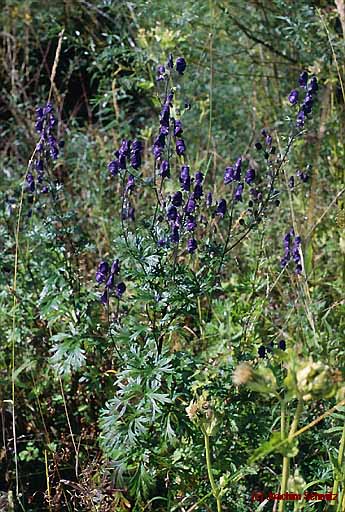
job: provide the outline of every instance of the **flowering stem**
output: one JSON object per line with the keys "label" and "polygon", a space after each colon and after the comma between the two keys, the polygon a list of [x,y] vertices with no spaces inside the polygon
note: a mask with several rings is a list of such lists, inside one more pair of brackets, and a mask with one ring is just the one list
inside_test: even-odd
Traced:
{"label": "flowering stem", "polygon": [[[338,463],[338,468],[342,468],[344,459],[345,449],[345,421],[342,432],[342,435],[339,448],[337,463]],[[338,491],[340,480],[340,476],[338,471],[336,471],[335,474],[335,478],[333,486],[332,493],[333,495],[338,493]],[[331,504],[332,504],[332,506],[336,507],[336,502],[334,499]],[[340,502],[342,500],[339,500],[339,504]]]}
{"label": "flowering stem", "polygon": [[206,460],[208,475],[212,490],[213,495],[216,500],[217,506],[217,512],[221,512],[222,508],[220,493],[215,482],[212,471],[212,466],[210,446],[209,437],[210,437],[205,431],[204,433],[205,450],[206,456]]}
{"label": "flowering stem", "polygon": [[[303,402],[302,398],[299,398],[297,406],[287,439],[288,442],[291,442],[297,429],[300,417],[303,407]],[[285,493],[287,489],[287,484],[289,476],[290,457],[284,455],[283,462],[282,474],[281,487],[281,494]],[[284,512],[285,506],[285,501],[280,499],[279,504],[278,512]],[[282,414],[286,415],[285,414],[285,405],[284,408],[282,406]],[[283,426],[281,426],[281,431],[283,434]]]}

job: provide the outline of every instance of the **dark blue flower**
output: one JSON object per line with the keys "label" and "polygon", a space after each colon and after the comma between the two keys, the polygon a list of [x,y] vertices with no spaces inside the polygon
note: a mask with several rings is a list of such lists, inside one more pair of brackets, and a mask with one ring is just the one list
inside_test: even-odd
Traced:
{"label": "dark blue flower", "polygon": [[300,110],[297,116],[296,122],[296,126],[300,128],[302,128],[304,126],[305,120],[305,114],[303,110]]}
{"label": "dark blue flower", "polygon": [[234,181],[235,173],[233,167],[228,167],[225,169],[224,178],[224,184],[228,184]]}
{"label": "dark blue flower", "polygon": [[199,172],[196,172],[195,177],[195,183],[199,184],[201,185],[203,181],[204,177],[203,173],[201,171],[197,171]]}
{"label": "dark blue flower", "polygon": [[289,101],[291,105],[296,105],[298,101],[298,97],[299,95],[298,91],[294,89],[294,90],[291,91],[288,97],[288,101]]}
{"label": "dark blue flower", "polygon": [[177,72],[182,76],[186,68],[186,62],[184,58],[182,57],[178,57],[176,60],[176,68]]}
{"label": "dark blue flower", "polygon": [[188,201],[187,202],[186,207],[185,209],[187,213],[193,213],[195,210],[196,206],[195,199],[193,197],[189,197]]}
{"label": "dark blue flower", "polygon": [[177,207],[180,207],[182,204],[182,192],[180,191],[178,191],[173,195],[172,200],[172,204]]}
{"label": "dark blue flower", "polygon": [[308,80],[308,75],[307,71],[303,71],[300,75],[298,81],[299,85],[304,88],[306,87]]}
{"label": "dark blue flower", "polygon": [[245,180],[245,181],[247,184],[251,184],[255,179],[255,170],[253,168],[249,168],[246,173]]}
{"label": "dark blue flower", "polygon": [[119,155],[123,155],[127,157],[129,157],[130,153],[130,149],[131,143],[129,140],[125,139],[123,139],[121,143],[121,145],[119,149]]}
{"label": "dark blue flower", "polygon": [[132,192],[134,190],[135,184],[135,177],[133,175],[129,175],[126,187],[126,192]]}
{"label": "dark blue flower", "polygon": [[108,292],[106,288],[100,298],[101,303],[105,306],[106,304],[107,306],[108,300]]}
{"label": "dark blue flower", "polygon": [[183,132],[182,122],[179,120],[175,120],[174,123],[174,135],[177,136],[181,135]]}
{"label": "dark blue flower", "polygon": [[167,160],[163,160],[161,163],[160,170],[159,174],[163,177],[161,178],[169,178],[170,176],[170,168],[169,163]]}
{"label": "dark blue flower", "polygon": [[262,345],[261,345],[258,350],[258,353],[259,357],[264,358],[265,358],[266,354],[266,348]]}
{"label": "dark blue flower", "polygon": [[187,218],[186,227],[187,231],[193,231],[197,226],[197,224],[194,216],[190,216]]}
{"label": "dark blue flower", "polygon": [[119,172],[119,164],[118,160],[112,160],[108,165],[108,169],[110,173],[112,176],[116,176]]}
{"label": "dark blue flower", "polygon": [[291,189],[295,188],[294,187],[295,182],[294,180],[294,176],[290,176],[288,182],[290,190]]}
{"label": "dark blue flower", "polygon": [[197,241],[193,238],[192,238],[187,241],[187,249],[188,253],[192,254],[196,251],[197,247]]}
{"label": "dark blue flower", "polygon": [[286,343],[284,339],[283,339],[279,341],[278,345],[280,350],[281,350],[285,351],[286,347]]}
{"label": "dark blue flower", "polygon": [[244,186],[243,183],[239,183],[234,193],[234,197],[235,201],[242,201],[242,195]]}
{"label": "dark blue flower", "polygon": [[114,274],[111,273],[108,278],[106,282],[106,288],[111,289],[113,289],[115,282],[115,278]]}
{"label": "dark blue flower", "polygon": [[172,227],[171,240],[174,243],[179,243],[179,229],[177,225],[175,225]]}
{"label": "dark blue flower", "polygon": [[268,134],[265,139],[265,142],[267,146],[271,146],[272,142],[272,136]]}
{"label": "dark blue flower", "polygon": [[115,275],[118,275],[120,272],[120,264],[119,259],[117,259],[113,261],[111,268],[111,273]]}
{"label": "dark blue flower", "polygon": [[199,199],[200,199],[203,194],[203,188],[201,184],[197,183],[196,184],[193,191],[193,197],[198,200]]}
{"label": "dark blue flower", "polygon": [[171,205],[168,209],[167,212],[167,216],[170,221],[175,221],[177,218],[177,210],[176,206]]}
{"label": "dark blue flower", "polygon": [[206,205],[208,208],[212,206],[212,193],[210,192],[208,192],[206,198]]}
{"label": "dark blue flower", "polygon": [[255,144],[255,148],[259,151],[262,150],[262,144],[260,142],[256,142]]}
{"label": "dark blue flower", "polygon": [[176,142],[176,149],[177,155],[181,156],[182,155],[184,154],[186,150],[185,143],[183,139],[177,139]]}
{"label": "dark blue flower", "polygon": [[316,93],[318,89],[318,84],[316,76],[313,76],[310,80],[308,84],[308,89],[307,87],[308,92],[312,93]]}
{"label": "dark blue flower", "polygon": [[156,79],[157,81],[161,81],[164,80],[165,76],[164,77],[165,71],[165,67],[163,65],[159,65],[158,67],[157,65],[156,75]]}
{"label": "dark blue flower", "polygon": [[222,199],[218,201],[216,210],[215,214],[221,216],[223,218],[227,210],[227,204],[225,199]]}
{"label": "dark blue flower", "polygon": [[115,293],[117,297],[118,298],[120,299],[125,292],[126,291],[126,287],[124,283],[123,282],[119,282],[116,286],[116,288]]}
{"label": "dark blue flower", "polygon": [[240,156],[235,163],[233,167],[234,171],[234,180],[239,181],[241,178],[242,160],[242,159]]}

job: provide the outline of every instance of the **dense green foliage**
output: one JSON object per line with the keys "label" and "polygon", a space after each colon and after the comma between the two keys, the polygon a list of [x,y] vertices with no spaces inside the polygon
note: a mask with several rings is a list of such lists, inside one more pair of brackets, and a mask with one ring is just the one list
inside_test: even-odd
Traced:
{"label": "dense green foliage", "polygon": [[[66,0],[59,2],[28,0],[1,0],[0,37],[0,339],[0,415],[2,438],[0,453],[0,510],[42,511],[229,511],[273,510],[273,502],[252,502],[253,492],[338,492],[337,502],[279,502],[279,510],[345,511],[345,333],[345,144],[345,2],[269,0],[158,1]],[[248,191],[223,217],[210,208],[198,207],[198,251],[189,255],[182,245],[156,243],[165,235],[163,193],[166,203],[180,185],[179,170],[182,163],[205,174],[204,188],[230,204],[233,190],[223,183],[224,171],[241,156],[254,168],[265,195],[260,207],[248,206]],[[174,115],[182,119],[188,156],[171,156],[171,177],[160,186],[151,149],[159,128],[166,81],[156,81],[156,67],[167,62],[169,53],[188,61],[184,75],[172,72],[169,87],[174,86]],[[66,144],[45,170],[49,193],[29,193],[27,176],[39,137],[35,130],[35,108],[51,100],[57,116],[56,136]],[[309,120],[301,130],[295,128],[296,111],[286,99],[303,69],[318,77],[319,91]],[[136,180],[135,192],[126,191],[127,173],[111,176],[107,167],[125,137],[143,141],[142,167],[132,170]],[[120,259],[119,279],[126,284],[125,294],[99,302],[104,286],[94,280],[100,260],[112,261]],[[302,273],[295,273],[293,262],[282,269],[283,238],[292,227],[301,238]],[[264,127],[272,136],[276,151],[254,149]],[[122,218],[132,202],[135,207],[135,221]],[[309,180],[298,180],[296,169],[308,172]],[[298,183],[292,190],[288,182],[292,175]]]}

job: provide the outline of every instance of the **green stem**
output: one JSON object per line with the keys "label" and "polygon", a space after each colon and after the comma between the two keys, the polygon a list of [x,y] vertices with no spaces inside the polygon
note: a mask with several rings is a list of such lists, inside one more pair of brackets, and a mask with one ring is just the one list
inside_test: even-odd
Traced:
{"label": "green stem", "polygon": [[206,460],[208,475],[212,490],[213,495],[216,500],[217,506],[217,512],[221,512],[222,510],[221,500],[219,490],[215,482],[212,471],[211,453],[210,448],[209,435],[205,432],[204,431],[205,450],[206,456]]}
{"label": "green stem", "polygon": [[[345,421],[342,432],[342,435],[340,443],[337,461],[338,463],[338,468],[342,468],[344,459],[345,447]],[[332,494],[337,494],[338,492],[339,484],[340,482],[339,477],[339,473],[337,470],[336,475],[334,481],[332,492]],[[334,499],[331,504],[335,509],[336,505],[336,502]]]}
{"label": "green stem", "polygon": [[[300,417],[303,407],[303,401],[300,397],[298,403],[295,413],[290,429],[287,439],[288,439],[288,442],[292,441],[294,435],[297,430],[298,425]],[[287,484],[289,476],[290,464],[290,457],[284,456],[283,459],[282,477],[281,484],[281,494],[285,493],[287,489]],[[285,501],[280,499],[279,504],[278,512],[284,512],[285,506]],[[285,424],[285,405],[282,409],[282,415],[284,419]],[[285,437],[285,432],[283,432],[283,424],[281,424],[281,431]]]}

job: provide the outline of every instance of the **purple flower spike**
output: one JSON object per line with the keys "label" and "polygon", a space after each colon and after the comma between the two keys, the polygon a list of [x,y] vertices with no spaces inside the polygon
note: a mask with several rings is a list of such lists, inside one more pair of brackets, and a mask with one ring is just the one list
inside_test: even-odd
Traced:
{"label": "purple flower spike", "polygon": [[174,225],[172,229],[171,237],[171,241],[174,243],[179,243],[179,239],[180,239],[179,235],[179,231],[178,226]]}
{"label": "purple flower spike", "polygon": [[187,220],[186,227],[187,231],[194,231],[194,230],[197,226],[196,221],[194,216],[189,216]]}
{"label": "purple flower spike", "polygon": [[112,176],[116,176],[119,172],[119,164],[118,160],[114,160],[108,164],[108,169],[110,173]]}

